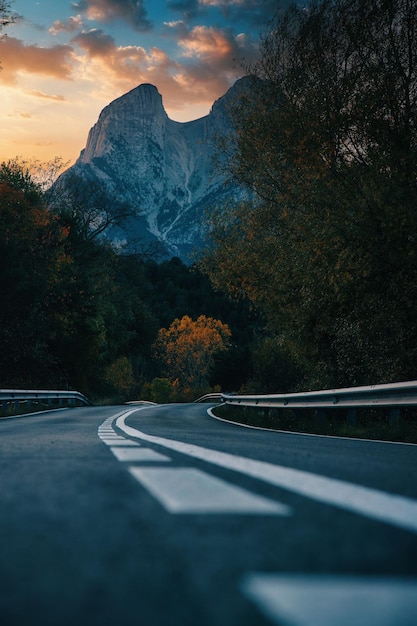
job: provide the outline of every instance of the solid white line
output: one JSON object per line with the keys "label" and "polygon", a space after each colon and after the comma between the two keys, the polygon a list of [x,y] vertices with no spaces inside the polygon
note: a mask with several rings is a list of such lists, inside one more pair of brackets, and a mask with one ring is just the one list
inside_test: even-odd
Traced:
{"label": "solid white line", "polygon": [[146,448],[138,447],[134,448],[130,447],[111,447],[110,449],[114,455],[119,461],[126,462],[169,462],[170,460],[167,456]]}
{"label": "solid white line", "polygon": [[149,435],[126,425],[125,419],[137,410],[130,410],[119,416],[117,420],[117,426],[128,435],[144,440],[213,464],[233,470],[324,503],[328,504],[415,532],[417,532],[417,501],[402,496],[389,494],[385,492],[335,479],[322,476],[305,471],[272,464],[226,453],[179,441]]}
{"label": "solid white line", "polygon": [[282,575],[253,573],[246,576],[241,587],[245,595],[254,602],[267,617],[277,624],[289,624],[299,626],[414,626],[417,622],[417,579],[408,579],[332,576],[296,575]]}
{"label": "solid white line", "polygon": [[230,514],[255,514],[290,515],[289,507],[260,496],[251,493],[239,487],[231,485],[206,473],[194,468],[182,468],[178,467],[166,468],[146,468],[131,466],[128,471],[171,513],[198,513],[209,514],[213,513]]}

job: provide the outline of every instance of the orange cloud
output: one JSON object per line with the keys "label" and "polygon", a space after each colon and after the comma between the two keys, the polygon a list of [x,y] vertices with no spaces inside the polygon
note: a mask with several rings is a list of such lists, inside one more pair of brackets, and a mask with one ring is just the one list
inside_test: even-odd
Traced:
{"label": "orange cloud", "polygon": [[190,30],[187,27],[181,20],[176,22],[166,23],[166,26],[170,32],[176,36],[179,46],[183,49],[185,58],[193,58],[218,64],[221,60],[223,67],[225,63],[230,67],[235,64],[235,60],[243,57],[247,60],[254,59],[257,52],[257,48],[250,36],[242,34],[235,36],[230,29],[201,26],[197,26]]}
{"label": "orange cloud", "polygon": [[[97,28],[77,35],[70,42],[81,51],[78,58],[83,80],[95,83],[95,90],[99,90],[102,98],[104,93],[124,93],[141,83],[153,83],[163,96],[165,108],[180,114],[191,107],[204,107],[208,112],[214,100],[224,94],[238,76],[243,74],[236,66],[236,59],[245,57],[247,61],[256,55],[256,47],[251,38],[244,35],[233,36],[232,32],[227,29],[220,29],[198,26],[190,31],[185,23],[180,21],[165,24],[167,35],[176,39],[183,57],[175,61],[162,50],[156,47],[146,50],[140,46],[117,46],[113,38]],[[101,77],[97,86],[97,76]]]}
{"label": "orange cloud", "polygon": [[41,98],[59,102],[63,102],[67,100],[65,97],[61,95],[52,94],[48,94],[38,90],[34,89],[33,89],[29,91],[28,90],[28,95],[38,97],[36,98]]}
{"label": "orange cloud", "polygon": [[81,29],[83,24],[81,16],[77,15],[78,16],[71,16],[65,21],[58,20],[54,22],[54,24],[49,28],[49,32],[53,35],[55,35],[61,32],[66,32],[71,33]]}
{"label": "orange cloud", "polygon": [[63,80],[71,80],[72,69],[73,51],[71,47],[67,45],[59,45],[49,48],[45,48],[34,45],[26,45],[21,41],[12,37],[7,37],[1,43],[1,50],[2,70],[0,73],[0,81],[6,84],[15,84],[17,77],[20,72],[36,73]]}
{"label": "orange cloud", "polygon": [[25,119],[31,119],[32,117],[33,116],[29,113],[21,112],[17,112],[13,113],[9,113],[7,116],[11,118],[15,118],[17,117]]}
{"label": "orange cloud", "polygon": [[233,48],[233,43],[231,38],[227,36],[224,32],[211,27],[200,26],[196,26],[187,37],[179,42],[182,47],[185,51],[186,56],[195,56],[199,57],[206,56],[219,57],[230,56]]}
{"label": "orange cloud", "polygon": [[[158,74],[162,71],[168,71],[176,68],[176,64],[171,60],[165,52],[155,47],[151,48],[148,52],[141,46],[117,46],[113,38],[99,29],[94,29],[88,32],[81,33],[72,39],[72,43],[80,48],[83,52],[84,67],[89,63],[99,64],[103,73],[100,77],[104,80],[108,78],[121,84],[123,81],[134,82],[134,86],[145,79],[149,83],[149,74],[153,72]],[[129,84],[128,89],[133,85]]]}

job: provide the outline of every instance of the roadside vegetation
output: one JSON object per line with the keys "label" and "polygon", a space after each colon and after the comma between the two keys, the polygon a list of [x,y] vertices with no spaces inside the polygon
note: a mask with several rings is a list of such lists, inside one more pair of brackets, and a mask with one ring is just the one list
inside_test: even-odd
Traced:
{"label": "roadside vegetation", "polygon": [[274,430],[332,436],[411,443],[417,444],[417,412],[415,408],[403,410],[399,419],[390,422],[388,411],[384,410],[366,409],[358,410],[355,423],[348,423],[345,412],[340,410],[328,411],[321,417],[316,411],[307,409],[296,411],[289,409],[280,410],[274,409],[267,411],[251,408],[238,408],[224,405],[214,407],[213,414],[226,420],[249,426]]}
{"label": "roadside vegetation", "polygon": [[202,264],[216,286],[237,298],[246,297],[265,319],[264,334],[259,336],[255,356],[255,379],[261,392],[318,389],[416,379],[417,367],[417,85],[417,3],[406,0],[322,0],[296,4],[265,28],[258,62],[246,70],[252,78],[252,88],[230,108],[236,132],[219,145],[219,163],[252,193],[252,201],[220,209],[212,224],[212,249]]}
{"label": "roadside vegetation", "polygon": [[[42,388],[77,389],[95,401],[110,402],[142,397],[156,401],[192,400],[211,389],[237,389],[251,374],[250,346],[257,318],[244,303],[230,303],[227,296],[214,292],[208,279],[195,267],[187,267],[177,258],[157,262],[146,248],[142,253],[131,255],[118,252],[101,236],[93,196],[85,196],[85,212],[78,201],[75,207],[65,198],[62,205],[55,196],[53,211],[48,203],[48,195],[39,181],[39,163],[34,176],[32,165],[16,159],[0,164],[0,280],[2,286],[2,303],[0,309],[0,388]],[[105,214],[108,222],[115,216]]]}

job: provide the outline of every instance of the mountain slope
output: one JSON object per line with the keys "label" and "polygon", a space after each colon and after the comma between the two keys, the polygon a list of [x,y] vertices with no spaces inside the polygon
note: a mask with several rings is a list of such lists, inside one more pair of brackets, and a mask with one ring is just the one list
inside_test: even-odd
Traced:
{"label": "mountain slope", "polygon": [[129,217],[120,225],[107,230],[107,237],[133,251],[140,242],[156,240],[162,243],[168,256],[179,256],[186,260],[193,251],[200,248],[204,239],[204,217],[207,210],[243,193],[236,185],[226,181],[224,174],[213,167],[214,141],[220,136],[226,136],[233,132],[227,114],[228,103],[245,87],[245,79],[241,79],[221,98],[215,102],[210,113],[205,117],[186,123],[175,122],[168,117],[164,109],[161,96],[153,85],[143,84],[110,103],[101,113],[97,122],[89,133],[86,146],[73,166],[60,177],[56,183],[62,190],[74,174],[87,180],[98,182],[119,200],[127,203],[136,212],[136,217]]}

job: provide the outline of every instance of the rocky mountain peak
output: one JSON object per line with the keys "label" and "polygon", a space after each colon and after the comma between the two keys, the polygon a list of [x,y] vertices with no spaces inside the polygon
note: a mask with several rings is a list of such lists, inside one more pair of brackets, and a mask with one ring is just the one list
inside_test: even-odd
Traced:
{"label": "rocky mountain peak", "polygon": [[148,84],[142,84],[107,105],[100,114],[97,122],[89,132],[86,146],[75,164],[60,177],[59,184],[64,185],[69,172],[88,180],[97,180],[136,210],[137,218],[127,218],[125,223],[109,230],[106,235],[117,243],[133,250],[138,241],[156,239],[164,245],[168,256],[180,255],[185,261],[191,250],[199,247],[204,239],[204,218],[206,210],[226,201],[226,197],[235,196],[240,193],[236,187],[225,185],[224,175],[213,168],[214,138],[232,132],[226,105],[234,94],[246,85],[243,78],[234,85],[228,94],[216,101],[209,115],[194,121],[183,123],[175,122],[168,117],[163,106],[162,98],[155,86]]}

